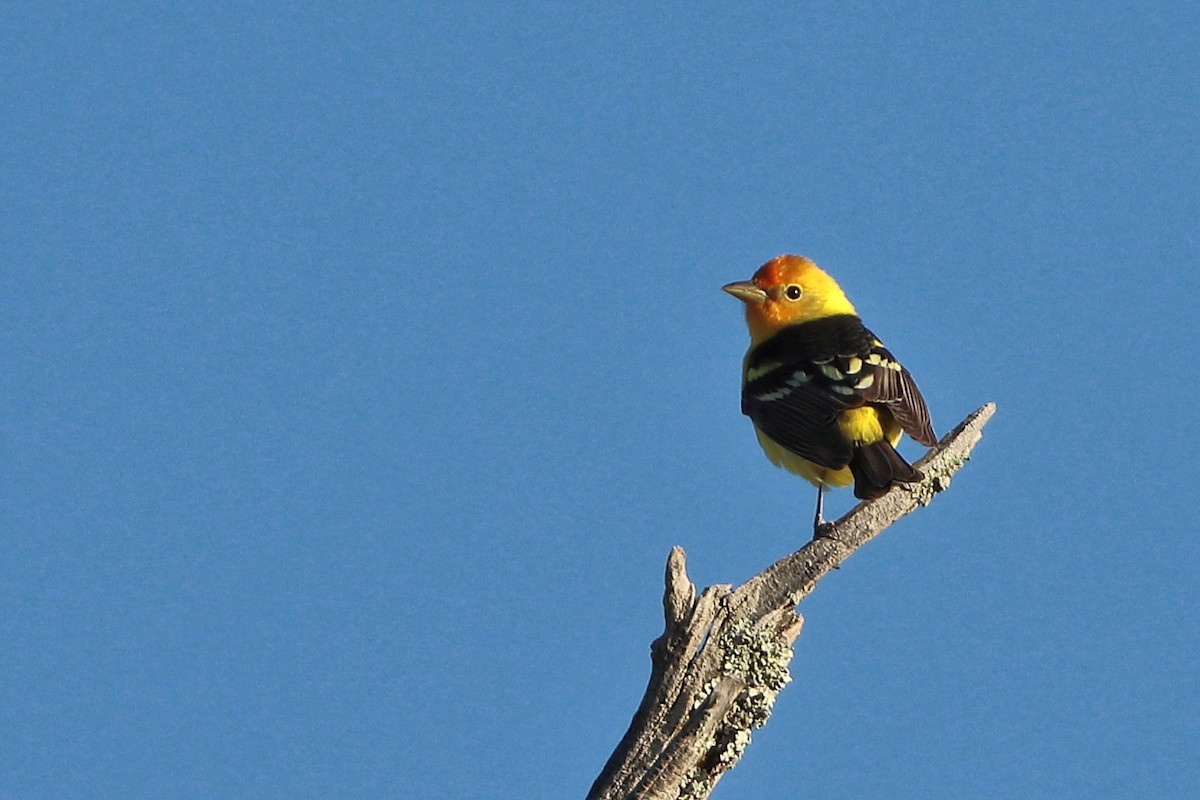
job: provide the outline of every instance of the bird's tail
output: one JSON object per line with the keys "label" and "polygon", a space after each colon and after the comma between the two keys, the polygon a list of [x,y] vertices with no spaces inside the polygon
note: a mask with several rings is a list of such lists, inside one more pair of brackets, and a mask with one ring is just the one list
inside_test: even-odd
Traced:
{"label": "bird's tail", "polygon": [[849,465],[855,481],[854,493],[857,498],[870,500],[880,497],[888,491],[895,482],[911,483],[923,479],[921,472],[906,462],[888,441],[882,440],[873,444],[856,446]]}

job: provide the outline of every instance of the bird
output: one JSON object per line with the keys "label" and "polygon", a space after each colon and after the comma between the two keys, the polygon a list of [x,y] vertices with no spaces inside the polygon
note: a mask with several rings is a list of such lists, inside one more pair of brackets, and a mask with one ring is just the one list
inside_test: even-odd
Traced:
{"label": "bird", "polygon": [[910,373],[865,325],[837,282],[806,256],[783,254],[762,265],[749,281],[728,283],[721,288],[743,302],[751,341],[742,366],[741,411],[752,420],[758,443],[771,462],[812,482],[818,490],[814,538],[829,530],[822,514],[824,488],[853,485],[856,498],[868,500],[880,497],[895,484],[916,482],[924,476],[895,450],[902,432],[926,447],[937,442],[925,400]]}

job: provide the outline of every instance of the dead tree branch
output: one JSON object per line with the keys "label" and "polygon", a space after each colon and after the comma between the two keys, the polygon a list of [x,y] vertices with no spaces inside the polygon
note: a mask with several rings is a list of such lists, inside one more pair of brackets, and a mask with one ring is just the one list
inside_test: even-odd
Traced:
{"label": "dead tree branch", "polygon": [[673,547],[667,563],[663,634],[651,646],[652,672],[646,692],[629,728],[588,795],[588,800],[701,800],[708,797],[722,775],[735,765],[749,742],[751,729],[765,725],[778,692],[790,681],[788,668],[803,619],[794,609],[821,577],[898,519],[925,504],[948,487],[952,476],[967,460],[996,406],[990,402],[967,417],[916,464],[925,476],[919,483],[898,485],[878,500],[862,502],[835,523],[828,536],[818,538],[759,573],[741,586],[715,585],[697,594],[687,575],[683,548]]}

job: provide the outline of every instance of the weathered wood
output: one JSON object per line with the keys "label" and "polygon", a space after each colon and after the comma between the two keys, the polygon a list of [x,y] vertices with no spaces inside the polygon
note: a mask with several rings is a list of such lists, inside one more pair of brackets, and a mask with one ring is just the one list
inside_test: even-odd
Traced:
{"label": "weathered wood", "polygon": [[778,692],[791,680],[788,668],[803,621],[794,609],[824,575],[898,519],[925,504],[949,486],[951,478],[968,458],[996,407],[990,402],[970,415],[915,464],[925,475],[919,483],[898,485],[881,498],[860,503],[807,545],[773,564],[737,588],[717,584],[697,594],[687,574],[684,549],[673,547],[667,562],[664,597],[664,633],[651,645],[652,669],[648,687],[629,728],[592,787],[587,800],[700,800],[707,798],[723,774],[735,765],[749,742],[751,730],[766,723]]}

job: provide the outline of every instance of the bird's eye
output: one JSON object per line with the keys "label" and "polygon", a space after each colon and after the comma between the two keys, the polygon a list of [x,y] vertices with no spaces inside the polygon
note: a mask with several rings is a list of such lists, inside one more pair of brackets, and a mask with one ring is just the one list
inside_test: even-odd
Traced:
{"label": "bird's eye", "polygon": [[787,286],[784,293],[789,300],[798,300],[802,295],[802,288],[798,285],[793,284]]}

